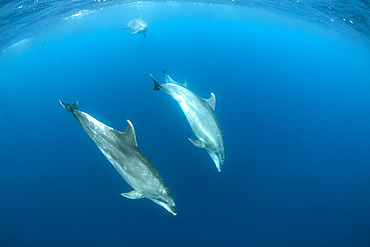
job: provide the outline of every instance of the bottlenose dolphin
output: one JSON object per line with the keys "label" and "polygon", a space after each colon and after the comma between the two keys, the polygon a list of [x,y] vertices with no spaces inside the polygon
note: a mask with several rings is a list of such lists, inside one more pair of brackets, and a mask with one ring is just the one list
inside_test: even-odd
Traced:
{"label": "bottlenose dolphin", "polygon": [[168,188],[158,172],[149,160],[138,147],[135,134],[134,128],[131,122],[127,119],[127,128],[125,132],[118,131],[100,122],[86,113],[77,110],[78,103],[72,104],[65,104],[60,101],[60,104],[68,111],[72,113],[75,118],[118,172],[123,178],[134,190],[127,193],[122,193],[121,195],[130,199],[138,199],[146,197],[164,208],[174,215],[178,214],[177,213],[174,200]]}
{"label": "bottlenose dolphin", "polygon": [[195,146],[206,150],[214,162],[219,172],[221,171],[221,166],[224,162],[225,156],[225,151],[223,135],[220,125],[215,114],[215,105],[216,101],[215,96],[212,92],[210,99],[204,99],[198,96],[186,88],[187,84],[185,79],[185,83],[181,85],[174,81],[163,69],[163,73],[165,77],[165,84],[159,84],[150,73],[150,75],[154,83],[154,90],[162,90],[169,94],[174,99],[178,102],[188,121],[193,132],[198,139],[199,140],[195,140],[188,138]]}
{"label": "bottlenose dolphin", "polygon": [[138,17],[139,18],[130,21],[127,26],[127,27],[123,28],[126,29],[130,30],[133,32],[130,34],[135,34],[140,33],[144,34],[144,39],[146,36],[146,32],[148,28],[148,26],[146,22],[142,20],[141,15],[140,13]]}

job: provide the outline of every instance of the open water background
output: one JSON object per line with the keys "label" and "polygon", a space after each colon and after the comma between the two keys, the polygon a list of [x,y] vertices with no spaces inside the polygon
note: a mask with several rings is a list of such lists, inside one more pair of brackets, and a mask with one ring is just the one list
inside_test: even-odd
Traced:
{"label": "open water background", "polygon": [[[0,106],[0,246],[309,246],[369,246],[370,208],[370,94],[369,7],[366,1],[330,1],[200,2],[147,2],[143,3],[82,1],[1,1]],[[130,119],[135,127],[138,145],[154,164],[166,182],[175,199],[178,215],[174,216],[147,199],[129,200],[119,194],[131,190],[96,147],[72,116],[58,104],[59,99],[65,102],[79,101],[79,108],[106,124],[121,131],[126,130],[126,119]],[[216,112],[225,136],[226,158],[222,172],[218,173],[210,157],[187,140],[194,137],[177,103],[163,92],[154,92],[149,72],[163,82],[161,71],[164,67],[176,81],[187,80],[189,89],[205,99],[213,92],[217,97]],[[138,16],[138,12],[149,25],[147,38],[119,29]]]}

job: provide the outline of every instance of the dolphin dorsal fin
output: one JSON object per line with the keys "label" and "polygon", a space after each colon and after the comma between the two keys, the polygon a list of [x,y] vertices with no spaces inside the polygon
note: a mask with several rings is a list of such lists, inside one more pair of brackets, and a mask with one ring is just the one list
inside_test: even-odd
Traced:
{"label": "dolphin dorsal fin", "polygon": [[132,124],[128,119],[127,121],[127,128],[125,132],[124,131],[124,135],[125,135],[133,141],[136,146],[137,146],[137,144],[135,132],[134,128]]}
{"label": "dolphin dorsal fin", "polygon": [[139,199],[144,198],[144,196],[135,190],[130,191],[132,192],[122,193],[121,194],[121,195],[127,198],[132,199]]}
{"label": "dolphin dorsal fin", "polygon": [[214,111],[215,111],[216,99],[214,94],[212,92],[210,98],[206,99],[204,99],[207,103],[213,110]]}

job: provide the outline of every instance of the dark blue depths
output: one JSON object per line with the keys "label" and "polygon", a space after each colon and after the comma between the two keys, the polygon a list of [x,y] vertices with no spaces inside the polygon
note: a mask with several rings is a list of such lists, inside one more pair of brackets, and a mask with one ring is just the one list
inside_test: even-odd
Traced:
{"label": "dark blue depths", "polygon": [[[39,40],[17,54],[3,55],[0,91],[0,246],[282,246],[369,246],[370,208],[370,99],[370,62],[369,49],[348,41],[311,30],[247,20],[220,11],[202,16],[195,10],[185,14],[173,13],[157,16],[153,13],[148,17],[150,25],[146,38],[110,28],[92,28],[43,41]],[[129,200],[119,194],[131,190],[76,122],[58,103],[59,99],[68,102],[79,101],[79,109],[122,132],[126,129],[126,119],[130,119],[135,127],[138,145],[154,164],[169,187],[175,199],[178,213],[175,217],[147,199]],[[162,67],[178,82],[186,78],[190,90],[207,99],[212,91],[217,96],[216,112],[223,130],[226,144],[226,160],[222,172],[218,173],[210,157],[203,151],[193,146],[187,139],[193,135],[178,105],[166,93],[153,91],[149,72],[161,81]]]}

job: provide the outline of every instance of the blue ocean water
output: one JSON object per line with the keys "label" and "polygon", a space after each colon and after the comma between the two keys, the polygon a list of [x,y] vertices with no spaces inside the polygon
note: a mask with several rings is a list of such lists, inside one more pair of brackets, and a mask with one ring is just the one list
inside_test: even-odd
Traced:
{"label": "blue ocean water", "polygon": [[[50,7],[57,2],[25,1],[15,2],[4,1],[2,7],[0,77],[0,246],[295,246],[370,246],[370,240],[370,83],[370,59],[368,19],[369,7],[366,1],[353,1],[349,11],[346,3],[330,1],[334,13],[330,17],[314,12],[309,16],[309,9],[326,9],[313,1],[303,2],[307,8],[288,9],[294,2],[279,1],[222,3],[150,2],[99,2],[74,1]],[[65,102],[80,102],[78,108],[117,130],[125,131],[127,118],[135,127],[138,145],[156,167],[174,196],[178,215],[174,216],[148,199],[128,200],[119,194],[131,190],[71,115],[59,105],[59,99]],[[154,90],[149,72],[163,83],[162,68],[178,81],[187,80],[188,88],[203,98],[209,98],[211,91],[217,96],[216,113],[224,134],[227,158],[220,174],[206,152],[193,146],[186,138],[194,136],[180,108],[174,100],[163,92]],[[121,29],[140,13],[149,26],[146,38]],[[14,16],[23,11],[22,19]]]}

